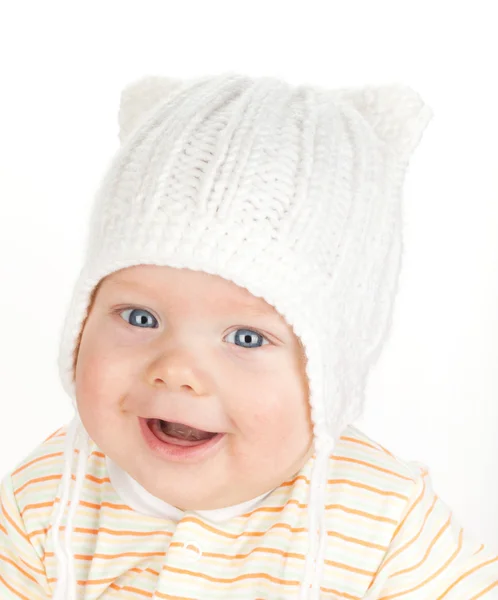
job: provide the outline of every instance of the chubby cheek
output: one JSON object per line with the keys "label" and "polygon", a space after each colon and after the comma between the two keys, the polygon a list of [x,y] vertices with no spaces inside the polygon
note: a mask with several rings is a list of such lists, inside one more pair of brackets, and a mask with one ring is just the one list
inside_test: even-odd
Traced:
{"label": "chubby cheek", "polygon": [[296,385],[278,389],[265,388],[260,385],[257,395],[251,397],[247,395],[239,399],[238,404],[233,413],[233,418],[239,432],[238,441],[239,459],[254,457],[255,450],[263,462],[274,462],[281,465],[286,462],[291,462],[309,448],[312,439],[311,426],[309,415],[308,400],[305,390],[296,381]]}
{"label": "chubby cheek", "polygon": [[105,347],[94,345],[91,352],[87,352],[83,342],[78,357],[75,375],[76,396],[79,414],[86,429],[91,438],[105,451],[107,446],[106,442],[111,437],[113,431],[122,431],[123,423],[123,415],[119,409],[120,401],[126,388],[123,374],[128,372],[119,361],[111,361],[108,357],[113,355],[106,351]]}

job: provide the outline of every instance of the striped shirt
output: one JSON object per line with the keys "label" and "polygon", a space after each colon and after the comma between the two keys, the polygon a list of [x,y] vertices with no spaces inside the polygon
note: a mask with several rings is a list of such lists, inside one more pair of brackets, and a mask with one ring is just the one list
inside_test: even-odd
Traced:
{"label": "striped shirt", "polygon": [[[74,522],[73,546],[78,598],[88,600],[142,600],[153,597],[166,600],[220,599],[255,600],[296,598],[303,572],[307,543],[307,501],[313,456],[296,476],[269,493],[256,508],[217,524],[196,513],[187,511],[177,520],[139,514],[120,498],[111,483],[105,455],[92,443],[85,482]],[[330,457],[326,507],[327,543],[320,598],[356,600],[465,600],[498,598],[498,558],[463,532],[447,506],[434,494],[426,467],[398,459],[354,427],[348,427]],[[5,600],[40,600],[50,598],[56,582],[56,563],[49,529],[58,503],[58,487],[62,475],[65,428],[61,428],[41,445],[3,480],[0,491],[0,599]]]}

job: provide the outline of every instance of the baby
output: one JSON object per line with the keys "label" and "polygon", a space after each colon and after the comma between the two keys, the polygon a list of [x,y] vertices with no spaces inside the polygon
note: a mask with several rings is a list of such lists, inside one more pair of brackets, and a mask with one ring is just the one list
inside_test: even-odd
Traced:
{"label": "baby", "polygon": [[59,360],[62,383],[75,408],[75,418],[44,441],[2,481],[0,523],[0,596],[2,600],[229,599],[461,600],[498,598],[498,558],[468,537],[433,490],[426,467],[396,457],[352,425],[361,412],[366,378],[388,336],[400,265],[402,188],[410,157],[433,113],[414,90],[401,84],[338,89],[293,84],[274,78],[227,73],[188,80],[146,76],[123,89],[119,116],[121,144],[98,191],[90,223],[86,257],[63,328]]}

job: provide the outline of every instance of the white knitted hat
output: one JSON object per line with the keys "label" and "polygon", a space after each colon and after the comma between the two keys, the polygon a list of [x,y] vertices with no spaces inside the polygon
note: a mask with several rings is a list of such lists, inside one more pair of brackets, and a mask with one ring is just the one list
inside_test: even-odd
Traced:
{"label": "white knitted hat", "polygon": [[[119,116],[121,144],[98,190],[91,219],[85,264],[78,279],[62,333],[59,361],[62,384],[75,403],[73,372],[75,352],[92,293],[99,281],[110,273],[132,265],[152,264],[200,270],[229,279],[272,304],[293,328],[305,348],[316,454],[310,489],[309,550],[300,598],[318,597],[325,539],[323,520],[328,458],[342,429],[361,414],[367,373],[378,357],[390,328],[393,303],[397,288],[402,246],[402,190],[409,159],[433,113],[416,91],[401,83],[331,90],[311,85],[296,85],[271,77],[252,77],[231,73],[182,81],[161,77],[145,77],[123,89]],[[68,448],[87,443],[80,424],[75,424],[67,437]],[[61,564],[61,582],[56,590],[66,599],[69,571],[64,575]],[[80,452],[79,477],[84,477],[85,452]],[[70,479],[66,478],[62,493],[69,494]],[[72,504],[76,504],[79,483],[77,478]],[[70,513],[66,527],[67,544],[72,518]],[[62,502],[58,522],[62,521],[64,506]]]}

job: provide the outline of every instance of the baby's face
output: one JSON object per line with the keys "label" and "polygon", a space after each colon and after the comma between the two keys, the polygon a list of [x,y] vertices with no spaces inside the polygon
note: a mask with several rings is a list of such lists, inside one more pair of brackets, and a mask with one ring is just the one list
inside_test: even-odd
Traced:
{"label": "baby's face", "polygon": [[152,494],[184,510],[209,510],[243,502],[271,490],[295,474],[312,454],[312,437],[304,352],[292,329],[273,307],[232,282],[203,272],[141,264],[113,273],[101,282],[82,333],[75,373],[76,392],[79,413],[90,436],[105,453]]}

